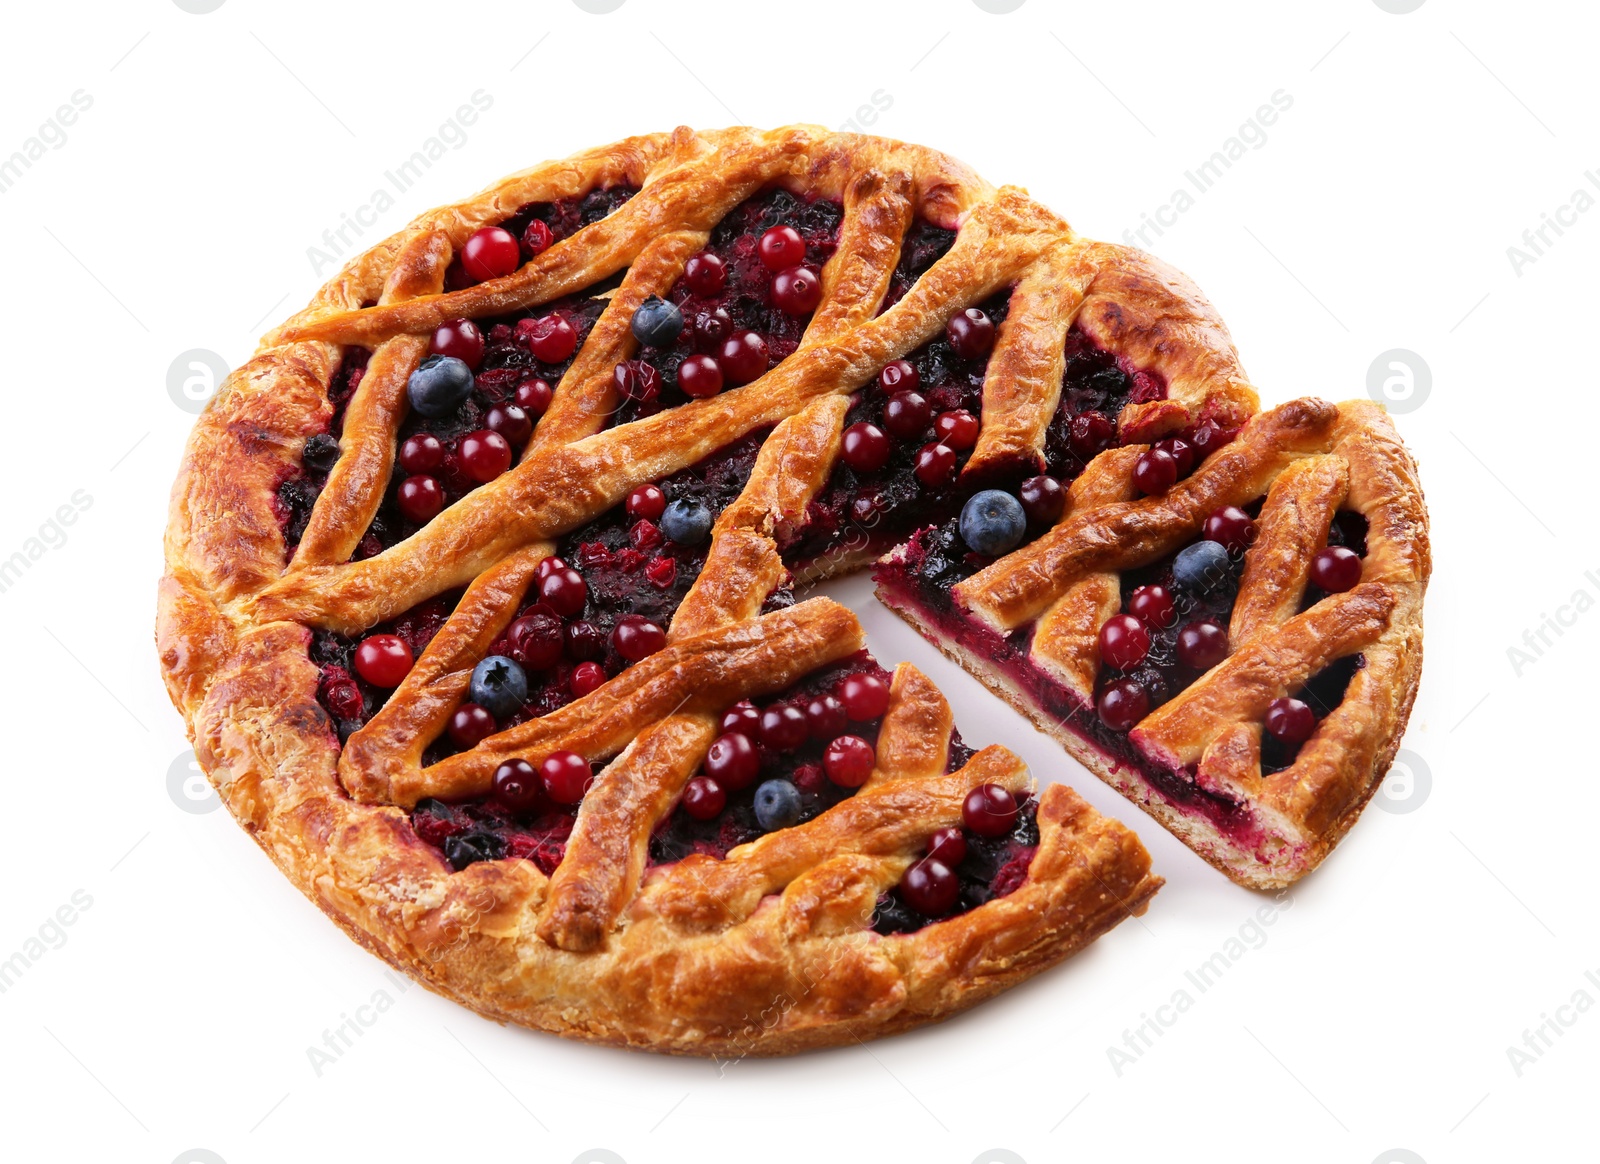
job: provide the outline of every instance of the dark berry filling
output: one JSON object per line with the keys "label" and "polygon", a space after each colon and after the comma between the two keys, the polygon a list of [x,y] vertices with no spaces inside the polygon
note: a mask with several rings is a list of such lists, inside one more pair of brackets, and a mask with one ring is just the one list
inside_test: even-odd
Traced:
{"label": "dark berry filling", "polygon": [[957,232],[936,226],[919,218],[915,220],[902,240],[899,260],[891,278],[881,311],[886,311],[900,301],[922,275],[953,246]]}
{"label": "dark berry filling", "polygon": [[391,635],[402,641],[414,661],[442,627],[461,596],[459,589],[436,596],[355,638],[323,630],[313,630],[308,657],[319,667],[318,699],[328,714],[341,744],[372,717],[386,700],[394,684],[379,686],[370,681],[358,665],[358,655],[365,641]]}
{"label": "dark berry filling", "polygon": [[[999,837],[985,837],[969,829],[962,830],[964,856],[953,867],[959,886],[955,905],[947,914],[936,917],[922,913],[910,904],[905,884],[879,897],[872,919],[872,928],[881,934],[912,932],[944,917],[965,912],[1016,890],[1025,881],[1039,842],[1036,801],[1030,796],[1019,803],[1014,828]],[[943,854],[934,851],[930,858],[936,860]]]}

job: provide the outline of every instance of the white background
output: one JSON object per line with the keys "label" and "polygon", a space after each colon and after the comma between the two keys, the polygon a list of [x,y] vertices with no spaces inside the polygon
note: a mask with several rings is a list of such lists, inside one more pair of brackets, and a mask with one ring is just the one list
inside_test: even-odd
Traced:
{"label": "white background", "polygon": [[[1583,214],[1518,272],[1506,252],[1600,168],[1587,6],[1428,2],[1409,15],[1344,3],[1024,5],[995,15],[966,0],[771,5],[630,0],[606,16],[570,3],[325,5],[231,0],[206,16],[160,1],[12,7],[0,84],[0,158],[19,146],[78,89],[94,104],[0,199],[6,227],[6,504],[0,508],[0,559],[12,554],[81,489],[93,502],[1,597],[9,750],[0,960],[19,950],[78,889],[93,903],[0,999],[0,1095],[10,1159],[155,1161],[574,1160],[772,1159],[1445,1161],[1581,1158],[1600,1054],[1600,1009],[1558,1012],[1574,1022],[1518,1075],[1507,1050],[1581,990],[1600,1002],[1600,946],[1592,900],[1593,668],[1600,576],[1594,517],[1593,283],[1600,214]],[[168,785],[188,746],[159,681],[151,634],[167,492],[192,417],[168,396],[167,371],[180,352],[209,348],[234,365],[322,282],[306,253],[479,88],[494,105],[365,240],[528,163],[672,124],[843,124],[879,90],[891,103],[872,129],[950,151],[996,182],[1022,183],[1087,233],[1118,240],[1279,89],[1294,105],[1151,249],[1192,274],[1223,312],[1264,399],[1361,396],[1379,353],[1406,348],[1431,370],[1431,394],[1398,422],[1424,469],[1436,550],[1425,675],[1398,771],[1343,845],[1259,933],[1247,927],[1265,899],[1231,885],[950,666],[851,582],[834,589],[862,613],[880,660],[915,660],[953,696],[970,743],[1003,742],[1138,830],[1168,883],[1148,911],[1066,965],[947,1025],[864,1047],[729,1067],[584,1047],[488,1023],[416,987],[403,993],[286,882],[226,815]],[[339,1061],[315,1075],[306,1050],[382,989],[395,1003]],[[1184,987],[1195,999],[1120,1076],[1107,1051]],[[1242,930],[1257,943],[1204,995],[1184,977]],[[1558,612],[1570,624],[1518,668],[1507,651]]]}

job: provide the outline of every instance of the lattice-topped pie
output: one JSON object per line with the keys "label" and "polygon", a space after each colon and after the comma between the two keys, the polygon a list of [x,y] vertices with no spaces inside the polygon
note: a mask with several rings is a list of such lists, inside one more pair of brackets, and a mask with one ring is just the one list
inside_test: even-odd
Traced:
{"label": "lattice-topped pie", "polygon": [[[1082,238],[1017,188],[995,189],[943,154],[880,139],[796,127],[642,136],[508,177],[474,198],[427,214],[350,264],[231,377],[195,427],[173,496],[157,636],[169,689],[226,804],[295,883],[374,953],[484,1014],[583,1039],[703,1055],[772,1054],[870,1037],[948,1016],[1056,962],[1144,906],[1160,884],[1138,839],[1057,783],[1039,790],[1005,747],[967,748],[942,695],[912,666],[880,667],[847,608],[795,591],[891,552],[895,562],[963,526],[1007,579],[986,587],[970,546],[956,569],[970,625],[1000,628],[1027,604],[1028,561],[1079,535],[1081,516],[1142,445],[1199,465],[1168,500],[1258,447],[1255,398],[1220,321],[1188,280],[1137,252]],[[1135,738],[1177,772],[1215,741],[1177,715],[1193,696],[1145,717]],[[1369,515],[1353,467],[1332,486],[1343,449],[1328,422],[1293,446],[1330,466],[1304,492]],[[1226,501],[1247,506],[1270,485],[1264,529],[1287,458],[1259,452]],[[1241,590],[1263,605],[1238,638],[1241,659],[1283,616],[1247,567]],[[905,568],[897,599],[929,594],[953,612],[949,584]],[[1256,708],[1219,685],[1244,755]],[[995,541],[1018,505],[1031,541]]]}

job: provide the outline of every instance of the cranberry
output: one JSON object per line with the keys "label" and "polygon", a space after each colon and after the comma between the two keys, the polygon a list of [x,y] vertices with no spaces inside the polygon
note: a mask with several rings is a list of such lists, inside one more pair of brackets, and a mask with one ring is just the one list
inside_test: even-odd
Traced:
{"label": "cranberry", "polygon": [[654,549],[662,543],[663,537],[660,528],[653,522],[647,519],[640,519],[631,528],[629,534],[629,542],[636,550],[645,551]]}
{"label": "cranberry", "polygon": [[1100,657],[1107,664],[1119,670],[1128,671],[1143,661],[1149,652],[1151,642],[1149,634],[1143,623],[1131,615],[1117,614],[1108,619],[1101,627],[1098,640]]}
{"label": "cranberry", "polygon": [[688,356],[680,365],[677,371],[677,384],[686,395],[692,398],[707,398],[717,395],[723,388],[723,371],[712,356],[702,354]]}
{"label": "cranberry", "polygon": [[957,467],[957,457],[955,451],[940,443],[931,443],[924,446],[917,454],[914,471],[919,481],[928,488],[938,488],[950,484],[955,478]]}
{"label": "cranberry", "polygon": [[1102,692],[1098,701],[1098,712],[1101,722],[1112,731],[1127,732],[1148,714],[1150,705],[1149,694],[1136,680],[1124,678],[1108,684]]}
{"label": "cranberry", "polygon": [[965,409],[944,412],[934,419],[934,427],[939,442],[952,449],[959,451],[971,448],[976,442],[979,434],[980,426],[978,419]]}
{"label": "cranberry", "polygon": [[1019,807],[1013,794],[1001,786],[991,783],[976,787],[967,794],[962,807],[963,821],[967,829],[980,836],[991,838],[1002,836],[1013,828],[1019,813]]}
{"label": "cranberry", "polygon": [[771,287],[772,302],[781,310],[790,315],[805,315],[815,310],[821,299],[822,290],[819,275],[807,266],[797,266],[779,272],[773,279]]}
{"label": "cranberry", "polygon": [[561,617],[571,617],[581,612],[587,600],[588,588],[584,579],[574,568],[565,567],[552,572],[540,582],[540,596]]}
{"label": "cranberry", "polygon": [[566,626],[564,633],[564,642],[566,653],[576,661],[599,661],[603,659],[606,649],[606,634],[596,625],[586,620],[576,620]]}
{"label": "cranberry", "polygon": [[569,682],[572,693],[575,698],[580,698],[597,689],[605,683],[607,678],[604,671],[596,662],[581,662],[573,669]]}
{"label": "cranberry", "polygon": [[767,371],[768,353],[766,341],[755,331],[745,330],[734,334],[724,341],[718,350],[717,360],[726,381],[736,385],[748,383],[762,376]]}
{"label": "cranberry", "polygon": [[405,518],[419,525],[427,523],[442,510],[445,500],[443,489],[434,477],[425,475],[415,475],[405,478],[398,486],[396,498],[398,507]]}
{"label": "cranberry", "polygon": [[688,781],[682,794],[681,805],[688,816],[695,820],[704,821],[713,819],[721,813],[726,804],[726,793],[717,781],[709,777],[697,776]]}
{"label": "cranberry", "polygon": [[568,750],[553,752],[543,760],[540,766],[540,777],[551,800],[564,805],[579,804],[594,779],[589,762],[582,756]]}
{"label": "cranberry", "polygon": [[891,449],[889,438],[882,429],[868,422],[858,422],[847,427],[842,434],[841,457],[849,467],[858,472],[869,473],[881,470],[888,461]]}
{"label": "cranberry", "polygon": [[622,615],[617,621],[611,635],[612,643],[618,654],[630,662],[637,662],[663,649],[666,645],[666,633],[659,625],[640,615]]}
{"label": "cranberry", "polygon": [[741,733],[753,739],[760,731],[761,713],[750,700],[746,699],[736,703],[725,712],[720,721],[720,730],[724,733]]}
{"label": "cranberry", "polygon": [[711,742],[704,763],[706,773],[729,791],[736,791],[751,785],[760,770],[760,758],[749,737],[741,732],[727,732]]}
{"label": "cranberry", "polygon": [[500,226],[481,228],[468,238],[461,251],[462,266],[473,280],[479,283],[509,275],[517,270],[521,261],[521,252],[517,239]]}
{"label": "cranberry", "polygon": [[483,335],[474,323],[467,319],[456,319],[440,325],[433,334],[429,349],[430,354],[456,357],[475,370],[480,366],[484,353],[485,343]]}
{"label": "cranberry", "polygon": [[518,336],[537,359],[547,364],[558,364],[572,356],[578,345],[577,332],[567,320],[557,315],[548,315],[539,318],[521,321],[518,326]]}
{"label": "cranberry", "polygon": [[828,779],[836,785],[846,788],[859,788],[867,781],[875,764],[875,754],[872,744],[862,737],[851,735],[843,735],[834,739],[824,751],[822,763]]}
{"label": "cranberry", "polygon": [[805,709],[809,732],[813,739],[821,741],[832,740],[843,732],[847,722],[847,717],[842,703],[832,695],[825,694],[810,700]]}
{"label": "cranberry", "polygon": [[494,774],[492,798],[508,810],[519,815],[528,816],[546,805],[545,789],[538,773],[531,764],[521,759],[511,759],[499,765]]}
{"label": "cranberry", "polygon": [[762,262],[770,271],[779,272],[798,265],[805,260],[805,244],[799,233],[792,226],[780,225],[767,229],[758,240],[758,252]]}
{"label": "cranberry", "polygon": [[859,673],[848,676],[839,686],[836,693],[849,719],[856,722],[865,722],[875,720],[883,716],[888,708],[890,696],[890,686],[875,674]]}
{"label": "cranberry", "polygon": [[1087,461],[1113,444],[1116,438],[1116,427],[1114,422],[1098,411],[1089,411],[1073,417],[1069,431],[1069,443],[1071,450],[1079,459]]}
{"label": "cranberry", "polygon": [[524,250],[529,258],[536,256],[553,244],[554,236],[550,227],[543,221],[536,219],[530,221],[523,233],[521,241]]}
{"label": "cranberry", "polygon": [[458,747],[465,749],[471,748],[495,733],[497,727],[494,717],[486,709],[475,703],[467,702],[457,708],[448,722],[448,734]]}
{"label": "cranberry", "polygon": [[542,416],[549,408],[553,394],[553,389],[546,381],[539,379],[525,380],[516,388],[515,403],[526,411],[532,417]]}
{"label": "cranberry", "polygon": [[916,391],[908,389],[896,392],[885,403],[882,415],[884,428],[896,437],[905,440],[913,440],[921,436],[927,428],[931,415],[931,407],[926,398]]}
{"label": "cranberry", "polygon": [[1354,551],[1342,546],[1331,546],[1318,551],[1312,560],[1310,568],[1310,579],[1318,587],[1328,593],[1338,593],[1348,591],[1359,583],[1362,571],[1362,560]]}
{"label": "cranberry", "polygon": [[542,583],[545,578],[558,571],[566,569],[568,564],[565,560],[557,556],[551,555],[540,560],[536,570],[537,580]]}
{"label": "cranberry", "polygon": [[884,502],[881,494],[874,492],[855,497],[851,502],[851,516],[858,525],[869,528],[877,525],[884,507]]}
{"label": "cranberry", "polygon": [[478,430],[463,437],[459,446],[459,458],[463,471],[473,480],[483,484],[492,481],[510,468],[512,453],[510,445],[500,433],[490,430]]}
{"label": "cranberry", "polygon": [[931,835],[927,844],[926,855],[938,859],[953,869],[965,859],[967,851],[967,842],[961,827],[951,826],[937,830]]}
{"label": "cranberry", "polygon": [[718,294],[725,286],[727,275],[724,262],[713,252],[701,252],[687,259],[683,277],[690,291],[699,296],[708,297]]}
{"label": "cranberry", "polygon": [[946,335],[953,352],[962,358],[973,359],[986,355],[992,348],[995,338],[995,329],[993,323],[985,313],[975,308],[968,308],[947,321]]}
{"label": "cranberry", "polygon": [[625,503],[626,512],[632,517],[654,521],[660,518],[665,509],[666,499],[663,491],[654,484],[644,484],[634,489],[628,496]]}
{"label": "cranberry", "polygon": [[776,704],[763,711],[761,720],[760,737],[762,744],[775,751],[784,752],[791,751],[801,746],[809,736],[809,729],[804,712],[793,704]]}
{"label": "cranberry", "polygon": [[1165,587],[1153,584],[1137,587],[1130,596],[1128,604],[1129,613],[1148,628],[1163,629],[1172,626],[1177,618],[1173,596]]}
{"label": "cranberry", "polygon": [[1165,452],[1175,460],[1178,478],[1187,477],[1194,467],[1196,453],[1190,443],[1180,438],[1169,438],[1156,442],[1153,448]]}
{"label": "cranberry", "polygon": [[1207,420],[1198,425],[1188,440],[1193,448],[1196,459],[1202,462],[1211,454],[1232,441],[1237,435],[1238,429],[1223,429],[1215,420]]}
{"label": "cranberry", "polygon": [[533,424],[526,411],[518,404],[503,404],[492,407],[487,414],[486,423],[489,429],[498,433],[513,445],[523,444],[532,436]]}
{"label": "cranberry", "polygon": [[444,451],[442,443],[434,436],[428,433],[419,433],[404,440],[399,453],[399,461],[402,468],[409,474],[427,473],[439,467],[443,461]]}
{"label": "cranberry", "polygon": [[899,359],[886,364],[879,374],[879,383],[886,393],[913,392],[920,386],[920,376],[915,366],[905,359]]}
{"label": "cranberry", "polygon": [[1065,509],[1066,491],[1057,479],[1046,475],[1040,475],[1023,480],[1019,488],[1019,498],[1028,522],[1038,528],[1052,526],[1060,519]]}
{"label": "cranberry", "polygon": [[322,691],[323,699],[329,711],[337,718],[343,720],[357,720],[363,715],[365,708],[364,699],[357,685],[349,678],[335,678],[325,684]]}
{"label": "cranberry", "polygon": [[1315,732],[1318,717],[1308,704],[1298,699],[1285,697],[1273,700],[1267,709],[1264,722],[1267,732],[1277,739],[1288,744],[1301,744]]}
{"label": "cranberry", "polygon": [[1206,518],[1203,527],[1204,539],[1221,543],[1230,554],[1242,553],[1257,537],[1257,526],[1246,511],[1236,506],[1227,506],[1214,512]]}
{"label": "cranberry", "polygon": [[1169,453],[1157,448],[1151,448],[1142,453],[1136,462],[1133,475],[1135,483],[1141,492],[1147,495],[1163,495],[1176,483],[1178,475],[1177,460]]}
{"label": "cranberry", "polygon": [[932,917],[944,916],[954,908],[959,897],[960,885],[958,877],[946,864],[935,858],[927,857],[913,865],[907,870],[899,885],[900,894],[907,904],[920,913]]}
{"label": "cranberry", "polygon": [[542,603],[537,603],[507,628],[506,636],[510,644],[512,657],[526,668],[533,670],[543,670],[555,666],[562,657],[564,642],[563,626],[553,609]]}
{"label": "cranberry", "polygon": [[643,360],[622,361],[615,366],[613,376],[616,388],[620,395],[628,399],[643,403],[654,401],[659,394],[660,374],[654,366]]}
{"label": "cranberry", "polygon": [[361,678],[376,687],[393,688],[399,685],[408,673],[414,662],[411,649],[404,639],[392,634],[375,634],[366,638],[358,645],[354,658],[355,669]]}
{"label": "cranberry", "polygon": [[1176,642],[1176,652],[1179,660],[1183,665],[1199,671],[1207,670],[1223,661],[1228,655],[1228,632],[1213,620],[1205,619],[1189,623],[1180,630]]}
{"label": "cranberry", "polygon": [[714,352],[733,332],[733,324],[731,316],[723,307],[695,312],[692,322],[692,332],[696,348],[702,352]]}

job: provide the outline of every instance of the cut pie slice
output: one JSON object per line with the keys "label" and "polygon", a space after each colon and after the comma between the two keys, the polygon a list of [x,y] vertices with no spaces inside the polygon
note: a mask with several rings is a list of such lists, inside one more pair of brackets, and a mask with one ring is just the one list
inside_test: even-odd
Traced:
{"label": "cut pie slice", "polygon": [[961,517],[924,529],[881,561],[876,576],[879,596],[950,656],[1066,746],[1069,752],[1239,883],[1264,889],[1289,884],[1315,867],[1349,829],[1387,770],[1406,725],[1421,667],[1423,597],[1431,566],[1426,512],[1414,464],[1382,409],[1365,401],[1334,405],[1305,398],[1256,416],[1233,442],[1191,471],[1141,444],[1105,452],[1072,484],[1061,520],[996,558],[973,551],[1016,500],[975,498]]}

